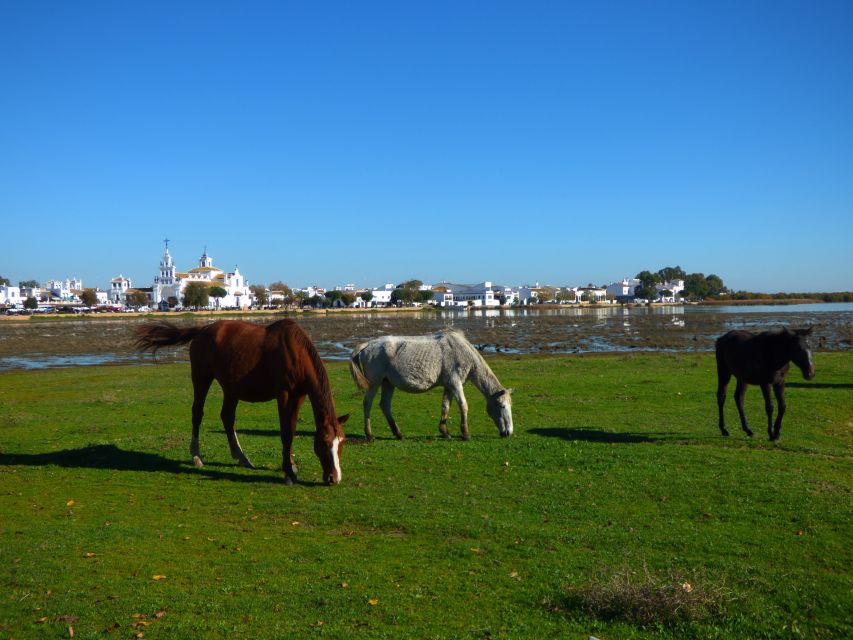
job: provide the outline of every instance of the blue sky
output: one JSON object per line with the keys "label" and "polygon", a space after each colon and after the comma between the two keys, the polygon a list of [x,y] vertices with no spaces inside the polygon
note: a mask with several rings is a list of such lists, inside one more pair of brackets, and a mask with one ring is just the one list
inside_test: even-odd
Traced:
{"label": "blue sky", "polygon": [[85,286],[105,286],[120,273],[150,287],[167,237],[179,270],[192,268],[205,247],[219,268],[239,268],[253,283],[333,286],[350,282],[366,286],[405,280],[596,285],[666,266],[721,276],[730,288],[763,291],[853,291],[853,3],[844,1],[582,2],[214,2],[78,2],[0,1],[0,218],[0,274],[12,280],[81,277]]}

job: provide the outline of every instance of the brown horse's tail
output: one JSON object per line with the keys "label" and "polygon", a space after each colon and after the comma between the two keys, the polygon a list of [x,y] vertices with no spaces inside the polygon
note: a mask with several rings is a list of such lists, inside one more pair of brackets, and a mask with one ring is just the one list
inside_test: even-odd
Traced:
{"label": "brown horse's tail", "polygon": [[184,328],[179,327],[165,320],[147,322],[136,328],[135,332],[137,337],[135,343],[137,350],[156,352],[160,347],[186,344],[193,340],[205,327],[199,326]]}
{"label": "brown horse's tail", "polygon": [[357,346],[352,353],[349,364],[351,374],[358,388],[365,392],[370,387],[370,383],[365,376],[361,367],[360,358],[361,351],[362,351],[368,343],[364,343]]}

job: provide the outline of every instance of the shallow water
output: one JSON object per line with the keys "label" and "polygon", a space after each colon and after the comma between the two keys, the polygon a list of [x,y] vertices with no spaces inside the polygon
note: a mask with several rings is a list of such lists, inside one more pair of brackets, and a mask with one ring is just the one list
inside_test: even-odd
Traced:
{"label": "shallow water", "polygon": [[[815,326],[812,345],[817,350],[853,350],[853,303],[803,305],[702,307],[698,306],[566,308],[558,307],[510,310],[450,311],[430,313],[351,313],[305,314],[292,316],[310,334],[323,358],[346,359],[356,345],[378,335],[395,334],[410,335],[428,333],[450,326],[463,330],[471,342],[487,353],[569,353],[651,351],[712,351],[715,338],[732,329],[762,330],[782,326]],[[144,318],[46,321],[0,322],[0,370],[77,366],[96,364],[148,364],[155,361],[154,356],[134,352],[133,330]],[[187,348],[160,349],[156,362],[187,360]],[[196,318],[176,317],[177,324],[213,322],[214,318],[202,316]],[[244,319],[264,324],[276,320],[275,316],[249,316]]]}

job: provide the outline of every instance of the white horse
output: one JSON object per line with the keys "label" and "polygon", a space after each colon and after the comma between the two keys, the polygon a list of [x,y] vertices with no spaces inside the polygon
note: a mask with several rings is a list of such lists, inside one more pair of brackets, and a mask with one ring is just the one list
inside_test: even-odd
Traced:
{"label": "white horse", "polygon": [[440,385],[444,387],[439,429],[444,438],[449,438],[446,423],[452,397],[456,401],[461,411],[461,432],[464,440],[470,439],[467,418],[468,407],[463,390],[464,383],[468,380],[486,397],[488,413],[497,426],[503,438],[513,434],[511,390],[504,388],[483,358],[460,331],[446,329],[433,335],[419,336],[384,336],[359,345],[352,353],[350,364],[351,373],[358,387],[366,392],[363,400],[365,433],[368,440],[373,440],[370,417],[373,400],[380,386],[382,390],[380,406],[393,433],[400,440],[403,436],[391,413],[391,402],[395,388],[414,393],[425,392]]}

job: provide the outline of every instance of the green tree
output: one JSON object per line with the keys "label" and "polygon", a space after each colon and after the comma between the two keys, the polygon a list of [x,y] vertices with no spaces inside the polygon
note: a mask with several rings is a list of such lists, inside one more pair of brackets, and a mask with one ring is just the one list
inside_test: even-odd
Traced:
{"label": "green tree", "polygon": [[221,299],[227,296],[228,294],[227,290],[220,286],[214,285],[209,288],[209,296],[215,299],[215,305],[218,310],[220,305]]}
{"label": "green tree", "polygon": [[706,295],[713,296],[717,296],[726,292],[727,290],[721,278],[714,274],[710,274],[705,279]]}
{"label": "green tree", "polygon": [[576,292],[569,288],[560,288],[557,292],[556,299],[561,302],[575,302],[576,298]]}
{"label": "green tree", "polygon": [[287,284],[279,281],[272,283],[269,287],[270,291],[277,294],[277,299],[285,306],[290,306],[294,301],[294,292]]}
{"label": "green tree", "polygon": [[35,297],[30,296],[26,298],[24,304],[24,308],[29,310],[33,310],[38,308],[38,302]]}
{"label": "green tree", "polygon": [[643,270],[634,277],[639,280],[640,284],[634,288],[634,297],[638,299],[646,299],[650,301],[657,299],[656,284],[661,280],[659,275],[646,270]]}
{"label": "green tree", "polygon": [[205,308],[209,305],[209,288],[206,284],[195,282],[189,282],[184,291],[183,306],[194,309]]}
{"label": "green tree", "polygon": [[368,291],[363,292],[360,296],[360,297],[364,302],[368,303],[372,301],[374,296],[372,292],[368,290]]}
{"label": "green tree", "polygon": [[0,276],[0,286],[9,286],[11,285],[11,281],[7,278]]}
{"label": "green tree", "polygon": [[97,295],[94,289],[88,288],[82,291],[80,295],[81,300],[82,304],[89,307],[93,307],[97,305],[98,300]]}
{"label": "green tree", "polygon": [[341,300],[347,307],[352,306],[356,299],[356,295],[350,292],[346,292],[341,295]]}
{"label": "green tree", "polygon": [[392,291],[391,298],[391,302],[397,304],[409,305],[413,302],[416,290],[409,288],[402,288],[398,287]]}
{"label": "green tree", "polygon": [[268,303],[268,297],[265,285],[253,285],[249,287],[254,295],[257,306],[261,308],[265,307]]}
{"label": "green tree", "polygon": [[147,293],[142,291],[131,291],[127,298],[129,306],[137,308],[149,305],[150,300]]}
{"label": "green tree", "polygon": [[167,300],[167,303],[170,308],[173,308],[177,306],[179,302],[176,296],[169,296]]}
{"label": "green tree", "polygon": [[426,289],[424,290],[419,290],[417,293],[417,298],[420,303],[426,304],[434,300],[434,292],[430,289]]}
{"label": "green tree", "polygon": [[656,272],[660,282],[667,282],[678,279],[683,280],[688,276],[679,265],[675,267],[665,267]]}
{"label": "green tree", "polygon": [[37,288],[40,286],[36,280],[24,280],[19,282],[19,288],[23,289],[28,288]]}
{"label": "green tree", "polygon": [[295,305],[300,308],[305,305],[308,297],[305,291],[296,291],[293,295],[293,300]]}

